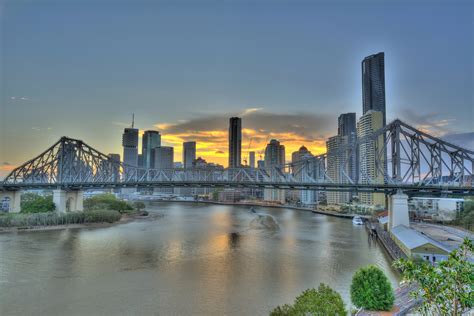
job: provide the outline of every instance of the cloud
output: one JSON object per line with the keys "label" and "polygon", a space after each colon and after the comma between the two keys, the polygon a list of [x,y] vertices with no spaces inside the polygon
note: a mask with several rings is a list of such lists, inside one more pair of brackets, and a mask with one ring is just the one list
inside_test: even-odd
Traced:
{"label": "cloud", "polygon": [[10,96],[10,100],[17,101],[28,101],[31,99],[25,96]]}
{"label": "cloud", "polygon": [[474,132],[467,132],[469,133],[465,133],[451,134],[443,136],[443,140],[459,146],[466,149],[474,151]]}
{"label": "cloud", "polygon": [[439,137],[444,135],[453,133],[453,130],[451,128],[451,123],[455,121],[455,119],[444,119],[440,118],[440,114],[436,113],[419,114],[411,109],[409,108],[405,108],[400,111],[401,120],[413,126],[418,129],[434,136],[438,136]]}
{"label": "cloud", "polygon": [[[265,111],[261,108],[251,108],[240,113],[242,120],[242,160],[248,155],[248,151],[255,151],[258,155],[262,155],[266,144],[272,138],[278,139],[285,145],[287,158],[290,159],[292,152],[298,150],[303,144],[316,154],[325,152],[325,141],[335,130],[337,123],[337,118],[322,114],[318,115],[307,113],[300,113],[284,114]],[[179,159],[182,148],[182,142],[189,141],[197,141],[197,155],[211,161],[226,164],[228,148],[228,126],[230,117],[238,114],[221,114],[203,117],[197,117],[193,119],[173,123],[167,122],[160,122],[154,125],[161,132],[163,142],[175,147],[175,159]]]}

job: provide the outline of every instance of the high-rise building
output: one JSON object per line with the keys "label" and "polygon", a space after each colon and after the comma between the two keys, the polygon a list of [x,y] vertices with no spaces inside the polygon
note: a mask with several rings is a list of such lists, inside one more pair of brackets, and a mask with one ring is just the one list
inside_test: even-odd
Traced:
{"label": "high-rise building", "polygon": [[[383,184],[385,180],[384,177],[384,170],[386,167],[386,156],[381,151],[384,146],[384,135],[380,135],[378,138],[372,141],[361,143],[359,147],[359,182],[363,184]],[[361,138],[371,134],[379,129],[383,127],[383,113],[379,111],[367,111],[359,120],[357,124],[357,134],[358,138]],[[383,193],[359,193],[359,198],[361,203],[369,205],[376,205],[385,206],[385,197]]]}
{"label": "high-rise building", "polygon": [[193,163],[196,158],[196,142],[192,141],[188,142],[184,142],[183,145],[183,167],[186,168],[191,168],[193,167]]}
{"label": "high-rise building", "polygon": [[[356,113],[344,113],[339,116],[338,121],[338,136],[347,136],[347,141],[350,145],[356,143],[357,136]],[[357,182],[358,174],[358,154],[356,149],[354,145],[352,152],[351,150],[347,154],[349,157],[350,161],[348,164],[348,174],[354,182]]]}
{"label": "high-rise building", "polygon": [[159,132],[154,130],[148,130],[144,132],[142,139],[142,151],[143,167],[147,169],[153,169],[155,160],[154,156],[155,154],[155,149],[161,146],[161,136]]}
{"label": "high-rise building", "polygon": [[[299,171],[295,174],[298,181],[305,182],[310,182],[309,175],[313,173],[311,169],[314,165],[313,161],[307,159],[314,157],[310,151],[304,146],[301,146],[298,151],[292,152],[292,164],[297,164],[302,161],[307,160],[309,161],[307,163],[303,163],[294,168]],[[293,190],[291,194],[291,198],[300,202],[306,205],[311,205],[315,203],[316,192],[312,190]]]}
{"label": "high-rise building", "polygon": [[154,149],[154,157],[155,159],[154,164],[154,168],[159,169],[170,169],[174,167],[174,148],[172,147],[165,146],[161,146]]}
{"label": "high-rise building", "polygon": [[343,136],[348,136],[355,135],[356,133],[356,113],[343,113],[345,114],[341,114],[338,118],[338,135]]}
{"label": "high-rise building", "polygon": [[362,61],[362,90],[363,112],[364,115],[370,110],[383,112],[383,126],[386,126],[386,114],[385,91],[384,55],[385,53],[381,52],[367,57]]}
{"label": "high-rise building", "polygon": [[[264,156],[265,167],[270,175],[278,171],[273,168],[283,168],[285,164],[285,146],[280,144],[279,140],[272,139],[267,145],[265,149],[265,158]],[[264,189],[264,200],[268,201],[272,201],[281,203],[285,203],[285,190],[277,189]]]}
{"label": "high-rise building", "polygon": [[241,166],[241,138],[242,140],[241,131],[241,118],[237,117],[231,117],[229,121],[229,130],[228,134],[229,150],[229,168],[235,168]]}
{"label": "high-rise building", "polygon": [[249,154],[249,167],[254,168],[255,168],[255,153],[254,151],[250,151]]}
{"label": "high-rise building", "polygon": [[[349,137],[337,135],[336,136],[330,137],[326,143],[327,151],[327,174],[330,179],[336,183],[349,183],[347,176],[349,173],[349,167],[351,162],[348,155],[348,151],[344,149],[348,145]],[[328,204],[334,204],[349,203],[350,199],[350,192],[327,192],[326,195]]]}
{"label": "high-rise building", "polygon": [[112,165],[112,171],[111,169],[113,180],[114,181],[120,181],[120,169],[119,165],[120,161],[120,154],[109,153],[108,156],[110,159],[111,160],[117,164],[115,164]]}
{"label": "high-rise building", "polygon": [[125,128],[122,136],[123,154],[123,163],[130,166],[137,167],[138,165],[138,152],[139,134],[139,130],[134,128]]}

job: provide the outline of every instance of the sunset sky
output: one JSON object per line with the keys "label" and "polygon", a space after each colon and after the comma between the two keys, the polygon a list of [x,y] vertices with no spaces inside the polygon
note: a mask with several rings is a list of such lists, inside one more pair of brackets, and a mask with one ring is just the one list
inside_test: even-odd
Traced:
{"label": "sunset sky", "polygon": [[210,161],[227,165],[227,136],[228,118],[237,115],[242,117],[243,133],[242,154],[245,158],[251,140],[250,149],[261,153],[268,139],[277,138],[286,146],[287,158],[303,144],[315,153],[325,152],[325,140],[337,132],[337,115],[346,112],[361,114],[361,61],[366,56],[381,51],[385,52],[386,73],[387,121],[399,118],[419,128],[472,149],[474,145],[474,5],[472,1],[353,1],[194,1],[64,0],[5,0],[0,5],[1,30],[0,63],[0,178],[16,166],[40,153],[63,135],[80,139],[105,153],[122,153],[121,136],[123,128],[129,126],[134,111],[136,124],[140,130],[157,129],[162,133],[165,145],[175,146],[175,160],[180,162],[182,141],[197,140],[198,155]]}

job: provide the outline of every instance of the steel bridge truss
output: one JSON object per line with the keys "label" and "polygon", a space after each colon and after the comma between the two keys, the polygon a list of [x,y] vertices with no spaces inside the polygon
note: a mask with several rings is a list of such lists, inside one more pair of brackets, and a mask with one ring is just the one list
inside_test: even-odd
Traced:
{"label": "steel bridge truss", "polygon": [[399,120],[395,120],[383,128],[363,137],[346,140],[336,150],[282,166],[267,166],[263,168],[224,168],[214,167],[202,168],[146,169],[123,164],[100,152],[79,140],[64,137],[38,156],[13,170],[0,185],[5,190],[11,189],[44,187],[87,188],[145,186],[232,186],[313,189],[374,191],[401,188],[416,190],[441,187],[473,194],[473,180],[474,152],[449,143],[412,127]]}

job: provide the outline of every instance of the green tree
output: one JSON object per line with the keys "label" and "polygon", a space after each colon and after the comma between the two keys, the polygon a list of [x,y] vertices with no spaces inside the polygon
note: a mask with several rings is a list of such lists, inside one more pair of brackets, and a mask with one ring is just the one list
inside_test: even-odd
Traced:
{"label": "green tree", "polygon": [[126,213],[129,211],[133,211],[133,207],[125,201],[119,200],[114,195],[109,193],[101,194],[89,198],[85,200],[83,205],[85,210],[113,210],[117,211],[121,213]]}
{"label": "green tree", "polygon": [[144,203],[140,201],[135,201],[133,205],[136,210],[136,211],[140,212],[141,210],[145,209],[146,206],[145,203]]}
{"label": "green tree", "polygon": [[322,316],[330,315],[339,316],[344,316],[347,314],[345,308],[344,302],[339,294],[328,286],[324,284],[320,284],[317,290],[315,289],[310,289],[306,290],[296,298],[293,305],[285,305],[276,307],[270,314],[272,316],[307,316],[305,315]]}
{"label": "green tree", "polygon": [[474,307],[474,264],[469,261],[473,254],[474,250],[472,241],[466,238],[461,246],[457,249],[451,252],[447,260],[441,261],[436,267],[425,261],[419,262],[409,259],[401,259],[395,262],[393,265],[401,270],[403,279],[411,283],[416,284],[418,289],[411,294],[418,298],[422,298],[422,303],[418,310],[423,314],[428,315],[436,314],[439,315],[451,315],[455,316],[460,315]]}
{"label": "green tree", "polygon": [[20,204],[22,213],[36,213],[51,212],[55,210],[55,205],[52,196],[41,196],[35,193],[26,193],[22,195]]}
{"label": "green tree", "polygon": [[354,274],[350,290],[351,295],[351,299],[355,306],[369,310],[390,310],[392,307],[395,299],[392,287],[388,279],[385,275],[384,272],[375,266],[368,266],[360,269]]}

